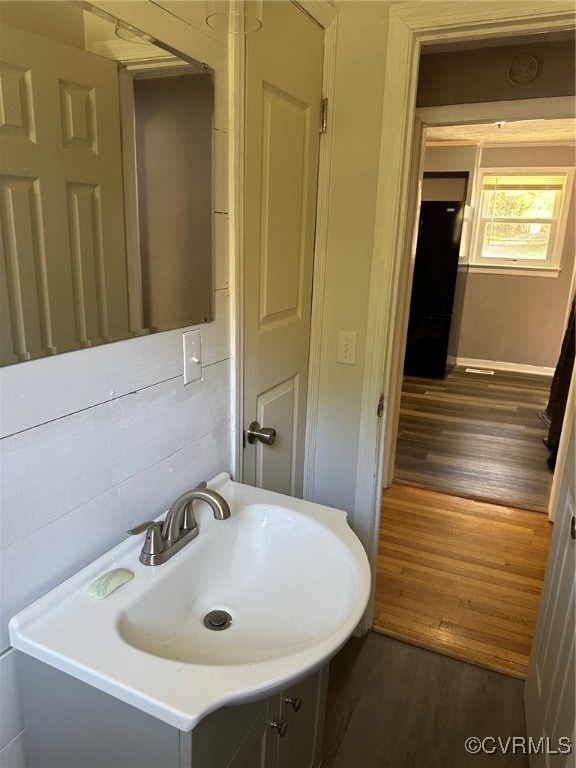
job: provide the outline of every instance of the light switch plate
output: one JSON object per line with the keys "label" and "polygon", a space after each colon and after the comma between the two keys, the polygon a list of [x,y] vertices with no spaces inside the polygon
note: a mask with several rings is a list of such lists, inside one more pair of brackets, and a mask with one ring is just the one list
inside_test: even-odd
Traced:
{"label": "light switch plate", "polygon": [[341,363],[353,365],[357,362],[356,361],[357,332],[349,331],[338,331],[337,363]]}
{"label": "light switch plate", "polygon": [[202,360],[201,337],[201,331],[199,329],[183,333],[183,365],[184,385],[186,385],[202,379]]}

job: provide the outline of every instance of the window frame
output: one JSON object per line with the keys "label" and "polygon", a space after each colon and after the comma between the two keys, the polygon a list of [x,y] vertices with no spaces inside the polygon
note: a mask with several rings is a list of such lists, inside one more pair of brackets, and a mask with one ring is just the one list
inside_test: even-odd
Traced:
{"label": "window frame", "polygon": [[[473,244],[468,268],[476,272],[496,274],[520,274],[537,276],[556,277],[560,274],[563,245],[574,180],[574,167],[488,167],[478,168],[476,182],[476,200],[474,222]],[[565,176],[557,218],[537,220],[552,225],[548,244],[547,260],[523,259],[514,258],[502,259],[482,256],[483,236],[488,219],[482,219],[484,177],[496,175],[526,177],[536,177]],[[522,219],[500,219],[514,223]]]}

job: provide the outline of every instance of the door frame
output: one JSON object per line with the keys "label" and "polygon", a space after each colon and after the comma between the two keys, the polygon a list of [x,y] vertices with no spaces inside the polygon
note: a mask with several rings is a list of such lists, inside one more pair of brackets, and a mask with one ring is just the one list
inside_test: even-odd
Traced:
{"label": "door frame", "polygon": [[[354,515],[354,526],[366,549],[372,566],[374,591],[384,463],[389,461],[395,444],[399,407],[398,369],[402,354],[410,279],[410,260],[407,256],[407,237],[412,237],[418,198],[416,193],[423,122],[414,114],[421,45],[435,41],[451,42],[512,37],[522,34],[574,29],[574,5],[564,0],[540,0],[527,4],[504,0],[488,0],[480,3],[447,3],[429,2],[416,5],[404,3],[391,6],[387,41],[375,231],[367,321],[366,358],[362,397]],[[372,600],[359,629],[365,633],[372,626]],[[382,419],[374,418],[381,392],[385,395]]]}
{"label": "door frame", "polygon": [[[232,450],[231,465],[233,478],[241,481],[243,475],[244,373],[244,330],[243,321],[244,271],[244,226],[245,204],[244,177],[245,137],[245,109],[246,35],[229,34],[229,113],[230,117],[229,166],[230,253],[231,311],[232,373],[231,402],[231,430]],[[308,389],[304,462],[304,484],[303,497],[309,500],[313,485],[320,370],[321,311],[323,300],[327,256],[328,202],[331,179],[332,127],[328,120],[327,129],[320,140],[317,198],[316,229],[312,288],[313,296],[310,331]],[[290,0],[324,30],[324,49],[322,95],[330,102],[333,97],[336,59],[337,12],[328,0]]]}

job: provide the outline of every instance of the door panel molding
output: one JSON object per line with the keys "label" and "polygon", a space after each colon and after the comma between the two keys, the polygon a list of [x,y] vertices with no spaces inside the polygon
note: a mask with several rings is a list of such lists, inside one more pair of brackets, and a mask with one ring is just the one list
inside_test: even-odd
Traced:
{"label": "door panel molding", "polygon": [[[304,273],[304,257],[305,235],[303,229],[307,199],[306,190],[306,169],[308,161],[308,144],[310,136],[310,107],[265,81],[263,86],[262,167],[262,188],[268,190],[272,189],[271,179],[278,174],[293,188],[293,192],[301,191],[302,205],[299,210],[290,212],[292,220],[289,225],[284,221],[274,222],[273,214],[282,208],[283,217],[286,212],[279,201],[270,200],[270,194],[263,194],[260,243],[262,257],[261,264],[259,299],[260,305],[260,328],[276,326],[302,318],[302,297]],[[295,147],[296,153],[290,156],[290,143],[284,140],[284,134],[301,137],[301,142]],[[299,252],[298,263],[292,265],[287,257],[292,249]],[[284,187],[282,193],[285,198],[290,197],[290,190]],[[282,126],[275,128],[273,122]],[[296,241],[291,243],[290,236]]]}
{"label": "door panel molding", "polygon": [[[277,429],[278,434],[272,450],[267,446],[258,442],[255,447],[256,453],[256,485],[261,486],[265,476],[278,475],[276,485],[267,487],[271,490],[289,495],[294,495],[296,483],[296,437],[294,429],[290,430],[285,428],[296,423],[298,408],[299,376],[297,375],[278,384],[259,395],[256,408],[258,422],[263,426],[269,426]],[[286,475],[280,470],[289,465],[288,482],[286,482]]]}
{"label": "door panel molding", "polygon": [[35,141],[32,113],[33,97],[30,79],[30,70],[22,66],[0,62],[0,81],[3,93],[3,108],[2,123],[0,127],[0,135],[4,138],[9,138],[13,140]]}

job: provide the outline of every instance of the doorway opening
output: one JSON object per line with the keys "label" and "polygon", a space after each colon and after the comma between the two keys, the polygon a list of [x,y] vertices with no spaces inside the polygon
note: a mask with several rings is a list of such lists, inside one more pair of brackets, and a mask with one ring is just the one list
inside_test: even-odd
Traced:
{"label": "doorway opening", "polygon": [[[380,532],[379,573],[377,577],[374,628],[395,637],[520,677],[526,673],[548,548],[550,529],[545,515],[459,498],[472,494],[460,493],[458,497],[405,486],[394,485],[384,492]],[[481,365],[470,366],[467,357],[475,362],[498,359],[487,355],[463,355],[464,368],[484,369]],[[431,420],[437,424],[445,420],[445,393]],[[540,399],[536,398],[534,416],[546,405],[549,380]],[[491,375],[493,382],[504,375],[496,371],[491,374],[469,374],[485,380]],[[546,430],[540,421],[535,428],[543,431],[537,438],[540,446]],[[441,124],[421,117],[424,127]],[[518,530],[530,531],[528,538],[517,537]],[[428,391],[420,398],[432,402],[433,398]],[[412,441],[422,451],[422,439]],[[526,372],[514,371],[517,377],[526,376]],[[410,419],[418,407],[412,403]],[[402,409],[401,405],[399,433],[402,429]],[[478,396],[468,395],[468,404]],[[544,464],[547,452],[542,445]]]}
{"label": "doorway opening", "polygon": [[[551,430],[547,414],[552,379],[560,353],[572,299],[574,270],[572,186],[573,180],[575,120],[536,120],[428,127],[423,160],[422,197],[408,328],[395,463],[394,482],[529,510],[547,512],[552,481]],[[564,217],[557,244],[559,271],[518,269],[516,257],[496,266],[477,266],[477,256],[482,247],[480,222],[488,202],[498,193],[504,218],[500,225],[507,238],[497,241],[503,254],[537,247],[524,244],[533,231],[539,239],[548,236],[550,224],[521,223],[517,217],[543,206],[539,197],[558,198],[555,215],[559,216],[562,200],[569,217]],[[531,188],[485,193],[481,179],[501,177],[515,168],[514,183],[531,169]],[[550,169],[566,166],[567,190],[550,191]],[[543,178],[547,189],[542,193],[534,185]]]}

